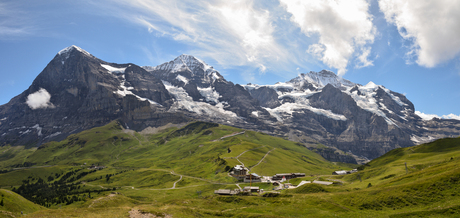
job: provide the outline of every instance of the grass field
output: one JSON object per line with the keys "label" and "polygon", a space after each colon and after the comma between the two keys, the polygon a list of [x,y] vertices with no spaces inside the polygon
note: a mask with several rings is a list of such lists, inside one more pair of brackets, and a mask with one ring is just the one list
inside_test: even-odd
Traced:
{"label": "grass field", "polygon": [[[358,173],[341,176],[330,175],[335,170],[348,170],[359,166],[329,162],[297,143],[247,130],[242,134],[220,140],[224,136],[244,131],[233,127],[200,122],[191,123],[180,128],[170,128],[156,134],[142,134],[124,129],[116,121],[108,125],[69,136],[65,141],[48,143],[37,149],[7,146],[0,148],[0,168],[4,173],[0,174],[0,185],[4,206],[0,206],[0,217],[17,217],[21,210],[30,217],[128,217],[131,210],[139,210],[161,217],[168,215],[175,217],[387,217],[460,217],[460,138],[439,140],[428,144],[394,150],[360,167]],[[249,185],[237,181],[228,175],[229,169],[241,162],[253,172],[262,175],[269,176],[279,173],[305,172],[306,177],[288,181],[295,185],[304,180],[334,181],[333,185],[306,184],[296,189],[284,190],[279,194],[244,196],[220,196],[213,194],[216,189],[235,189]],[[27,184],[37,183],[40,178],[50,184],[61,182],[78,186],[68,197],[77,196],[76,200],[69,204],[47,204],[48,208],[33,203],[11,191]],[[275,187],[270,184],[252,184],[270,192]],[[92,165],[105,167],[98,170],[87,169]]]}

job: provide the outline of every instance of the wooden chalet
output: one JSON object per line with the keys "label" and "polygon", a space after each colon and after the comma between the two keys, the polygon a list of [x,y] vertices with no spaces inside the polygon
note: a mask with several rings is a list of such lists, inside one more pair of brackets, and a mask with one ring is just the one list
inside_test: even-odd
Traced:
{"label": "wooden chalet", "polygon": [[243,181],[247,183],[253,182],[254,183],[258,182],[262,182],[262,180],[260,176],[254,173],[250,173],[252,174],[249,174],[245,176]]}

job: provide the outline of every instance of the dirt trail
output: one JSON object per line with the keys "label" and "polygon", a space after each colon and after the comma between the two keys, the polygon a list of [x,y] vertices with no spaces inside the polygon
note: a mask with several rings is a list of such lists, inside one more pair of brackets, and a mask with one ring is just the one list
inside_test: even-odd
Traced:
{"label": "dirt trail", "polygon": [[168,214],[162,214],[162,216],[157,216],[150,213],[144,212],[140,211],[142,210],[135,209],[133,208],[132,210],[128,212],[130,218],[152,218],[161,217],[168,218],[172,218],[172,216]]}
{"label": "dirt trail", "polygon": [[183,176],[181,175],[179,180],[175,182],[174,183],[172,188],[170,189],[175,189],[176,188],[176,184],[181,181]]}
{"label": "dirt trail", "polygon": [[246,132],[244,131],[236,133],[235,133],[221,137],[220,140],[231,137],[238,135],[243,134]]}
{"label": "dirt trail", "polygon": [[256,150],[261,148],[266,147],[266,145],[264,146],[259,147],[252,149],[251,149],[244,151],[236,157],[225,157],[224,159],[232,158],[233,160],[233,158],[237,159],[238,163],[239,161],[243,167],[245,166],[243,162],[239,160],[239,157],[243,155],[245,153],[249,151]]}
{"label": "dirt trail", "polygon": [[252,166],[249,170],[250,171],[255,167],[259,165],[266,157],[267,155],[268,157],[268,154],[272,151],[276,149],[277,148],[273,148],[273,149],[267,152],[264,156],[256,165]]}
{"label": "dirt trail", "polygon": [[[135,138],[138,142],[140,147],[141,145],[142,147],[142,143],[140,139],[135,136],[135,131],[127,129],[124,129],[123,132],[128,134]],[[126,152],[126,151],[131,149],[135,147],[136,146],[132,146],[120,152],[116,157],[116,159],[119,159],[120,154],[122,154]],[[114,146],[116,145],[112,142],[112,143]],[[120,143],[121,145],[121,142]]]}

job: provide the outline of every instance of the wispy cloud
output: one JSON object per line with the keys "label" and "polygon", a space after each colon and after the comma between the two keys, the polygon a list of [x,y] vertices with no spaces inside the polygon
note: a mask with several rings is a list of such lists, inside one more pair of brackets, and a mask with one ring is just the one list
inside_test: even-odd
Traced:
{"label": "wispy cloud", "polygon": [[356,66],[363,67],[372,65],[372,62],[367,59],[371,49],[368,45],[373,44],[376,33],[376,29],[372,22],[372,16],[369,12],[369,3],[365,0],[345,0],[327,1],[305,0],[280,0],[281,3],[292,16],[291,21],[299,26],[304,34],[309,37],[318,36],[317,43],[310,45],[307,51],[329,66],[338,69],[338,75],[345,75],[348,65],[354,54],[358,57],[357,61],[361,63]]}
{"label": "wispy cloud", "polygon": [[[222,65],[232,66],[250,65],[264,73],[267,68],[275,66],[267,63],[285,61],[288,54],[285,48],[279,45],[273,36],[275,28],[269,11],[255,8],[253,0],[226,1],[222,0],[212,1],[196,1],[186,0],[182,1],[166,0],[119,0],[115,2],[120,8],[112,15],[146,27],[150,32],[179,41],[190,46],[190,52],[203,58],[212,58]],[[96,3],[102,8],[104,3]]]}
{"label": "wispy cloud", "polygon": [[460,7],[460,1],[444,0],[379,0],[380,9],[384,14],[387,22],[394,24],[398,29],[400,35],[411,44],[406,55],[407,58],[416,58],[417,64],[427,67],[433,67],[441,63],[455,58],[460,52],[460,24],[459,26],[460,15],[459,11]]}
{"label": "wispy cloud", "polygon": [[0,39],[14,39],[19,36],[30,35],[33,31],[34,27],[30,24],[30,20],[26,13],[20,10],[16,3],[12,3],[0,2]]}
{"label": "wispy cloud", "polygon": [[91,2],[91,4],[104,11],[106,15],[114,16],[119,18],[144,27],[150,32],[156,36],[169,38],[187,45],[187,52],[205,59],[211,58],[224,67],[239,66],[247,66],[258,69],[261,75],[268,71],[285,77],[287,71],[296,74],[295,68],[299,67],[304,68],[313,62],[311,57],[315,57],[329,67],[338,69],[338,75],[344,75],[352,60],[357,68],[372,66],[373,62],[369,59],[372,44],[377,31],[372,22],[372,17],[369,13],[369,3],[365,0],[316,1],[312,0],[299,1],[283,0],[260,1],[256,0],[237,0],[233,1],[217,0],[206,1],[184,0],[114,0],[109,4],[105,1]]}

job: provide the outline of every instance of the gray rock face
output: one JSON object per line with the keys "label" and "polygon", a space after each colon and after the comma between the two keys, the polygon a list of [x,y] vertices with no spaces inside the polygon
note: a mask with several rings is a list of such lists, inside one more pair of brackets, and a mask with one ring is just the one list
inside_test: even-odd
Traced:
{"label": "gray rock face", "polygon": [[[172,104],[172,97],[161,82],[143,69],[131,64],[120,65],[107,63],[94,57],[85,51],[75,46],[71,46],[57,54],[54,58],[37,77],[29,88],[6,104],[0,107],[0,115],[3,119],[0,124],[0,141],[1,145],[11,144],[18,145],[37,146],[45,142],[53,140],[62,140],[70,134],[98,126],[104,125],[115,119],[119,119],[129,126],[137,127],[160,126],[169,123],[185,122],[188,118],[167,112],[168,106]],[[114,70],[112,73],[107,68]],[[114,69],[124,69],[118,71]]]}
{"label": "gray rock face", "polygon": [[279,96],[278,95],[275,90],[265,87],[260,87],[262,88],[249,90],[250,93],[252,97],[253,97],[259,101],[262,107],[275,108],[281,105],[281,104],[278,99]]}
{"label": "gray rock face", "polygon": [[[436,138],[459,136],[460,120],[438,120],[424,121],[415,114],[414,106],[405,96],[377,85],[371,82],[364,86],[339,78],[329,71],[305,73],[285,83],[278,83],[274,85],[259,86],[250,84],[245,86],[254,98],[258,99],[261,105],[284,126],[290,130],[289,138],[303,143],[302,138],[307,137],[328,146],[334,147],[346,152],[371,159],[378,157],[392,149],[400,147],[406,147],[430,141]],[[318,151],[322,156],[330,160],[335,160],[339,157],[330,152],[322,152]]]}
{"label": "gray rock face", "polygon": [[[0,145],[17,145],[38,146],[44,142],[63,139],[70,134],[105,124],[117,119],[131,129],[142,130],[148,127],[155,127],[197,120],[212,122],[263,132],[303,143],[312,145],[320,143],[329,147],[315,150],[324,157],[333,161],[356,162],[352,157],[375,158],[394,148],[411,146],[438,138],[458,136],[460,131],[460,121],[435,119],[428,121],[423,120],[414,113],[414,106],[405,96],[372,83],[363,86],[338,77],[330,71],[312,72],[301,75],[287,82],[263,86],[249,84],[242,86],[225,80],[220,73],[204,62],[192,56],[182,55],[171,61],[155,67],[140,67],[134,64],[120,64],[110,63],[100,60],[78,47],[72,46],[60,51],[37,77],[29,88],[6,104],[0,106]],[[338,149],[344,152],[330,152]]]}

